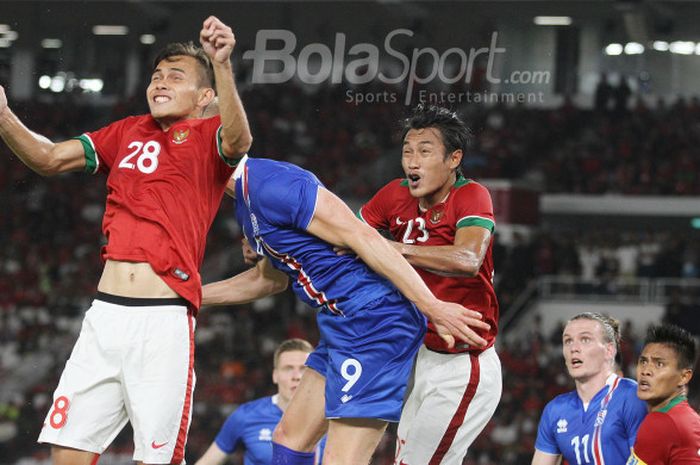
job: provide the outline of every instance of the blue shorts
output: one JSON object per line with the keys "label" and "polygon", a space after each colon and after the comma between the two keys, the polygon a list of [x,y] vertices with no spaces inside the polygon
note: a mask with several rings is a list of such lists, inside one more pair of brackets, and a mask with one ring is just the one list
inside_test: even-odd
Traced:
{"label": "blue shorts", "polygon": [[308,357],[306,365],[325,377],[325,412],[327,418],[374,418],[394,422],[399,422],[406,387],[413,365],[416,352],[421,345],[426,329],[426,319],[414,305],[397,292],[393,292],[369,303],[364,307],[344,316],[337,315],[323,309],[317,316],[321,339],[315,351]]}

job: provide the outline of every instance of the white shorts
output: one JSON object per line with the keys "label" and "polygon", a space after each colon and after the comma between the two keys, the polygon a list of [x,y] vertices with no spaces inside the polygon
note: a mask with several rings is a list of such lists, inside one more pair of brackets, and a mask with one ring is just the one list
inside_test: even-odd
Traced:
{"label": "white shorts", "polygon": [[[184,462],[184,448],[191,419],[192,397],[195,383],[194,364],[194,337],[195,319],[184,305],[172,304],[183,299],[131,299],[99,294],[84,318],[80,334],[54,393],[52,405],[37,441],[102,454],[129,420],[134,432],[134,460],[152,464],[179,464]],[[110,303],[104,300],[128,304]]]}
{"label": "white shorts", "polygon": [[468,353],[447,354],[431,351],[423,345],[418,353],[397,432],[397,440],[395,465],[461,465],[469,447],[490,420],[500,400],[502,388],[501,363],[493,346],[477,356]]}

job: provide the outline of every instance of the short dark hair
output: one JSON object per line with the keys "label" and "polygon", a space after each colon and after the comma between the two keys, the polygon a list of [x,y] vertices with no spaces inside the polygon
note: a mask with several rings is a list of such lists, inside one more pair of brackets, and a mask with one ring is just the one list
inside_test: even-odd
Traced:
{"label": "short dark hair", "polygon": [[457,113],[446,108],[433,105],[427,105],[419,104],[412,111],[412,115],[404,120],[401,140],[405,139],[406,135],[410,129],[414,129],[435,128],[439,130],[441,135],[442,141],[446,149],[446,157],[456,150],[461,150],[465,155],[472,142],[472,135],[468,126],[460,118]]}
{"label": "short dark hair", "polygon": [[191,41],[187,42],[177,42],[167,44],[164,48],[159,51],[154,60],[152,70],[154,71],[162,60],[173,61],[180,56],[188,56],[194,58],[201,66],[203,72],[200,75],[200,82],[203,86],[215,88],[215,81],[213,69],[211,61],[209,57],[201,47],[197,46]]}
{"label": "short dark hair", "polygon": [[696,356],[696,347],[694,338],[689,332],[682,328],[671,324],[663,324],[661,325],[653,325],[649,327],[645,342],[645,346],[652,343],[664,344],[673,349],[676,353],[678,357],[678,364],[679,368],[688,369],[693,369],[695,364]]}
{"label": "short dark hair", "polygon": [[294,351],[298,351],[305,352],[309,353],[313,351],[313,346],[307,341],[303,339],[298,338],[294,338],[283,341],[274,352],[273,361],[273,367],[276,368],[279,362],[279,359],[282,353],[287,352]]}

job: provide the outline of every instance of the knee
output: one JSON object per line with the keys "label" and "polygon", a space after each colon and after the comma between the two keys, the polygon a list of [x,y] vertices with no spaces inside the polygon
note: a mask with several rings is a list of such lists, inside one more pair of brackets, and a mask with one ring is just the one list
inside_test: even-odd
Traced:
{"label": "knee", "polygon": [[286,447],[290,447],[292,442],[293,442],[294,436],[287,423],[283,420],[278,423],[278,424],[274,430],[272,437],[273,441]]}
{"label": "knee", "polygon": [[305,437],[305,436],[300,428],[291,428],[289,423],[282,420],[276,427],[273,433],[272,439],[276,443],[284,446],[295,451],[304,452],[311,452],[314,450],[315,444],[312,439]]}

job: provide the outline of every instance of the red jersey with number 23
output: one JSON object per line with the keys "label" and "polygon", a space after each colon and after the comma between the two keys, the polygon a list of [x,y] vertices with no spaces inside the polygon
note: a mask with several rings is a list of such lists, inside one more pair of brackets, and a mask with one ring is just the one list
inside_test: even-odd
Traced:
{"label": "red jersey with number 23", "polygon": [[[418,199],[411,195],[406,179],[396,179],[385,186],[358,211],[360,218],[375,229],[388,230],[396,241],[418,246],[445,246],[454,244],[456,232],[459,228],[473,226],[486,228],[493,233],[495,225],[492,202],[488,190],[478,183],[459,176],[445,200],[425,212],[420,209]],[[492,237],[482,264],[476,277],[448,277],[416,267],[417,271],[437,298],[443,300],[458,303],[469,309],[480,312],[483,316],[482,320],[492,326],[489,331],[477,330],[478,334],[486,340],[489,347],[493,345],[496,337],[499,307],[493,286],[493,268],[492,251],[493,239]],[[430,349],[442,352],[482,352],[485,348],[470,347],[466,343],[458,341],[450,350],[436,332],[434,326],[429,321],[424,343]]]}
{"label": "red jersey with number 23", "polygon": [[86,156],[86,171],[93,173],[100,171],[108,175],[106,207],[102,227],[108,243],[102,248],[102,258],[130,262],[147,262],[166,283],[196,309],[201,305],[201,279],[199,273],[204,254],[206,236],[220,205],[226,184],[233,171],[234,162],[225,158],[221,150],[220,130],[221,124],[219,116],[206,119],[186,119],[175,124],[165,132],[149,114],[125,118],[96,131],[83,134],[77,138],[83,145]]}

